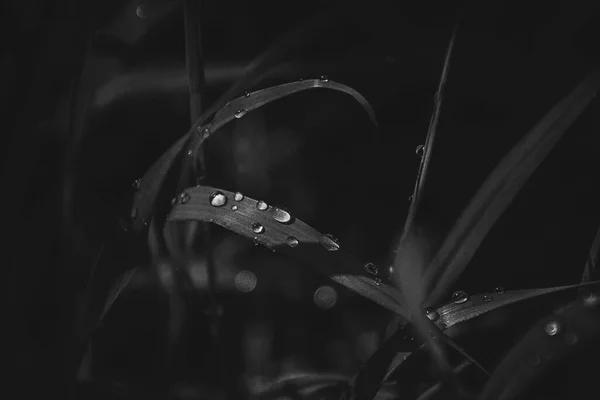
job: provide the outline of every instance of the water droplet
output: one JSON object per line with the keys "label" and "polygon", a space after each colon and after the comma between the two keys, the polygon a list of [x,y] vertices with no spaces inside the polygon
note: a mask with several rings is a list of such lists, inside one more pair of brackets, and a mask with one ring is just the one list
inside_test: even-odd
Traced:
{"label": "water droplet", "polygon": [[238,210],[238,206],[234,205],[231,207],[232,212],[233,211],[237,211]]}
{"label": "water droplet", "polygon": [[254,237],[253,240],[253,242],[254,246],[258,246],[259,244],[259,242],[258,237]]}
{"label": "water droplet", "polygon": [[243,117],[246,114],[247,110],[245,109],[239,109],[235,112],[234,117],[238,119],[239,119]]}
{"label": "water droplet", "polygon": [[314,292],[313,299],[314,303],[321,309],[330,309],[336,304],[337,300],[337,293],[335,289],[330,286],[321,286]]}
{"label": "water droplet", "polygon": [[374,277],[373,280],[374,278],[374,283],[378,286],[380,286],[382,283],[382,279],[379,277]]}
{"label": "water droplet", "polygon": [[132,188],[136,190],[138,190],[139,189],[141,184],[141,180],[140,179],[136,179],[132,184]]}
{"label": "water droplet", "polygon": [[188,193],[184,192],[180,194],[179,199],[180,203],[182,204],[186,204],[190,199],[190,195]]}
{"label": "water droplet", "polygon": [[187,153],[188,156],[192,156],[193,155],[193,151],[192,150],[188,150]]}
{"label": "water droplet", "polygon": [[260,234],[264,233],[265,229],[260,223],[253,223],[252,226],[252,231],[256,234]]}
{"label": "water droplet", "polygon": [[246,90],[244,93],[244,97],[248,98],[248,96],[249,98],[251,94],[250,92]]}
{"label": "water droplet", "polygon": [[288,236],[286,240],[286,244],[290,247],[294,248],[295,247],[299,244],[299,240],[296,237],[292,236]]}
{"label": "water droplet", "polygon": [[273,214],[273,219],[274,219],[278,222],[284,224],[289,224],[293,222],[293,219],[289,212],[288,213],[285,209],[275,208]]}
{"label": "water droplet", "polygon": [[174,206],[177,204],[177,199],[175,196],[171,201],[171,205]]}
{"label": "water droplet", "polygon": [[247,293],[253,291],[257,284],[257,277],[253,272],[244,270],[237,273],[234,279],[235,286],[239,291]]}
{"label": "water droplet", "polygon": [[379,271],[378,267],[374,264],[369,262],[370,263],[365,264],[364,267],[367,272],[373,275],[378,275]]}
{"label": "water droplet", "polygon": [[553,336],[559,333],[561,327],[558,321],[553,320],[553,321],[548,322],[545,327],[545,331],[547,335]]}
{"label": "water droplet", "polygon": [[505,293],[505,289],[501,286],[499,286],[495,288],[494,291],[497,294],[503,294]]}
{"label": "water droplet", "polygon": [[267,210],[268,206],[267,203],[261,200],[259,200],[256,206],[258,210],[263,211]]}
{"label": "water droplet", "polygon": [[223,192],[219,191],[214,191],[209,197],[209,201],[212,206],[216,207],[220,207],[224,206],[227,202],[227,198]]}
{"label": "water droplet", "polygon": [[489,302],[493,300],[493,297],[491,295],[487,295],[487,294],[483,296],[483,302]]}
{"label": "water droplet", "polygon": [[211,128],[208,127],[204,128],[204,129],[202,133],[204,138],[208,137],[210,134],[210,129]]}
{"label": "water droplet", "polygon": [[141,4],[137,6],[136,11],[136,15],[140,18],[144,19],[148,18],[147,11],[147,5],[145,4]]}
{"label": "water droplet", "polygon": [[327,250],[331,251],[335,251],[339,250],[340,247],[337,238],[330,234],[322,234],[320,238],[320,242]]}
{"label": "water droplet", "polygon": [[418,145],[415,150],[415,152],[417,156],[422,157],[424,154],[424,145]]}
{"label": "water droplet", "polygon": [[428,307],[426,308],[425,309],[425,313],[428,319],[432,321],[436,321],[439,317],[439,314],[434,308]]}
{"label": "water droplet", "polygon": [[234,200],[240,202],[238,201],[242,201],[244,199],[244,195],[242,193],[238,192],[236,192],[234,196]]}
{"label": "water droplet", "polygon": [[468,296],[466,292],[462,291],[457,291],[452,294],[452,301],[456,304],[462,304],[464,303],[468,300]]}
{"label": "water droplet", "polygon": [[321,81],[328,82],[329,80],[328,76],[326,75],[322,75],[320,78]]}

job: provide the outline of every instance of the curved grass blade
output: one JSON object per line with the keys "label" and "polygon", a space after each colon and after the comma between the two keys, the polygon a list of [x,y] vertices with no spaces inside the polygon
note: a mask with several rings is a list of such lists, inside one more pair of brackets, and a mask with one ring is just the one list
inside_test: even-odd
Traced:
{"label": "curved grass blade", "polygon": [[248,90],[259,82],[273,65],[278,64],[292,48],[308,42],[319,32],[328,27],[331,21],[331,11],[326,8],[304,21],[278,39],[259,55],[249,64],[243,77],[236,82],[214,102],[207,111],[208,116],[214,114],[233,98],[240,95],[243,91]]}
{"label": "curved grass blade", "polygon": [[540,379],[544,372],[574,352],[583,348],[600,337],[600,303],[595,295],[589,295],[562,308],[557,309],[555,313],[538,321],[507,355],[495,370],[493,376],[484,388],[479,398],[481,400],[507,400],[515,398],[534,383]]}
{"label": "curved grass blade", "polygon": [[[443,331],[461,323],[466,322],[492,311],[520,302],[565,291],[600,285],[600,282],[590,282],[590,283],[538,289],[486,293],[469,296],[468,300],[460,304],[452,302],[445,304],[430,314],[436,326]],[[355,378],[356,400],[373,399],[378,390],[383,383],[389,380],[390,376],[411,354],[425,348],[409,349],[411,343],[405,340],[403,345],[404,334],[400,329],[394,334],[368,359]],[[437,340],[450,346],[463,356],[469,363],[477,365],[481,371],[489,375],[485,368],[479,364],[462,349],[455,344],[451,339],[444,335],[438,335]]]}
{"label": "curved grass blade", "polygon": [[592,278],[596,279],[598,274],[598,259],[600,256],[600,227],[599,227],[591,247],[588,255],[588,259],[586,263],[582,277],[582,283],[589,282]]}
{"label": "curved grass blade", "polygon": [[435,324],[441,329],[445,330],[454,326],[495,310],[520,302],[565,291],[600,285],[598,281],[581,284],[570,285],[555,287],[538,289],[509,291],[500,293],[496,292],[480,294],[469,296],[468,300],[460,304],[456,304],[452,302],[446,304],[436,310]]}
{"label": "curved grass blade", "polygon": [[187,189],[180,195],[169,216],[167,221],[181,221],[194,220],[214,223],[248,238],[266,247],[303,260],[338,283],[390,310],[406,318],[407,314],[404,307],[397,302],[399,294],[395,288],[377,278],[372,277],[359,261],[341,249],[344,246],[337,243],[336,239],[329,235],[322,234],[284,210],[266,205],[266,203],[224,190],[201,186]]}
{"label": "curved grass blade", "polygon": [[436,304],[445,294],[447,290],[457,279],[470,261],[479,246],[496,221],[512,201],[520,189],[560,139],[588,105],[600,86],[600,71],[596,70],[580,83],[572,92],[549,111],[542,119],[504,158],[483,184],[452,229],[425,274],[427,284],[434,287],[428,297],[427,304]]}
{"label": "curved grass blade", "polygon": [[373,122],[377,124],[375,113],[366,99],[357,91],[343,84],[323,79],[314,79],[294,82],[280,85],[252,93],[247,96],[243,96],[232,101],[217,113],[210,125],[201,126],[211,112],[210,108],[192,127],[185,136],[181,138],[166,151],[153,165],[138,183],[138,189],[135,194],[131,214],[134,228],[139,231],[145,229],[154,211],[156,200],[168,173],[171,169],[178,155],[182,153],[188,143],[186,157],[195,157],[199,148],[207,138],[225,124],[235,119],[241,118],[246,113],[278,99],[309,89],[324,88],[348,94],[357,100],[363,107]]}
{"label": "curved grass blade", "polygon": [[369,103],[359,92],[348,86],[326,79],[307,79],[288,83],[253,92],[237,98],[228,103],[217,112],[214,119],[210,125],[201,130],[197,130],[190,141],[185,155],[192,157],[195,165],[199,149],[205,139],[226,123],[234,119],[241,118],[247,113],[274,101],[308,89],[321,88],[329,89],[345,93],[351,96],[364,108],[372,122],[377,126],[377,120],[373,109]]}
{"label": "curved grass blade", "polygon": [[271,45],[248,66],[243,77],[236,82],[209,107],[203,112],[201,117],[194,123],[189,131],[175,143],[171,147],[150,169],[140,181],[140,189],[135,197],[132,213],[135,229],[142,230],[153,212],[157,196],[162,187],[167,174],[171,169],[176,158],[182,151],[186,144],[192,138],[188,151],[193,149],[191,155],[195,161],[197,154],[197,150],[205,138],[203,124],[207,121],[232,98],[247,88],[256,84],[273,64],[283,57],[291,47],[307,41],[318,31],[327,25],[329,18],[329,12],[322,11],[312,18],[302,23],[297,27]]}

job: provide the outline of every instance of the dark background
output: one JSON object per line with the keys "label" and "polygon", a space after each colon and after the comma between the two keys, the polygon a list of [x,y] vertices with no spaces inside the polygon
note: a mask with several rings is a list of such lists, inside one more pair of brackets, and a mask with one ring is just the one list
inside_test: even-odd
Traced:
{"label": "dark background", "polygon": [[[224,129],[209,143],[212,184],[285,206],[320,231],[333,233],[361,259],[383,263],[405,217],[419,161],[413,150],[424,141],[445,50],[458,15],[462,14],[420,219],[435,242],[441,240],[486,176],[513,145],[598,62],[599,5],[585,1],[402,2],[379,0],[366,3],[204,1],[201,27],[207,79],[205,102],[210,104],[239,74],[242,67],[294,24],[323,9],[335,9],[329,27],[286,55],[283,67],[252,89],[324,74],[361,92],[375,108],[380,128],[373,130],[359,106],[340,94],[310,92],[267,106]],[[119,231],[119,219],[127,216],[132,184],[189,126],[182,12],[175,2],[148,1],[146,19],[135,16],[139,2],[101,1],[49,1],[27,4],[15,0],[3,3],[2,105],[5,137],[3,179],[6,240],[4,244],[7,350],[17,353],[11,370],[18,371],[19,392],[26,398],[39,390],[64,393],[71,371],[66,363],[78,299],[97,248],[104,242],[111,248],[101,263],[106,283],[128,267],[150,266],[143,239]],[[500,285],[510,290],[578,283],[600,218],[598,187],[600,155],[598,105],[595,99],[536,172],[483,243],[456,289],[482,293]],[[332,310],[322,311],[312,303],[312,292],[327,281],[223,231],[218,239],[231,244],[232,266],[255,271],[264,289],[244,296],[226,290],[221,299],[225,308],[223,332],[232,374],[278,375],[286,358],[298,369],[352,374],[369,353],[348,343],[373,343],[358,337],[383,327],[387,316],[381,310],[338,289],[340,301]],[[168,311],[159,291],[141,283],[118,304],[97,335],[93,378],[152,387],[165,373],[164,349]],[[202,316],[204,307],[196,300],[190,308],[176,371],[183,381],[211,382],[214,369],[210,338]],[[250,365],[241,343],[253,326],[272,335],[269,360]],[[69,93],[74,84],[79,97],[71,103]],[[70,176],[73,192],[65,191],[65,176]]]}

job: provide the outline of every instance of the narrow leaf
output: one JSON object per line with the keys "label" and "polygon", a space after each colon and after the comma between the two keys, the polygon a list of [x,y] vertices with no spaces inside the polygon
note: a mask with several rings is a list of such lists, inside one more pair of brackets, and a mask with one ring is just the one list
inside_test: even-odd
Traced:
{"label": "narrow leaf", "polygon": [[600,285],[599,281],[582,284],[568,285],[548,288],[499,292],[486,293],[469,296],[468,300],[460,304],[450,302],[441,307],[436,310],[435,324],[441,329],[445,330],[455,325],[469,321],[477,317],[498,309],[520,302],[554,294],[557,293],[587,287],[591,287]]}
{"label": "narrow leaf", "polygon": [[600,86],[600,71],[594,71],[585,79],[565,98],[554,107],[549,112],[504,158],[484,183],[469,204],[447,237],[427,271],[426,282],[434,287],[428,298],[427,304],[435,304],[444,296],[447,289],[456,281],[471,259],[479,246],[496,221],[516,196],[518,192],[535,170],[588,105]]}
{"label": "narrow leaf", "polygon": [[481,393],[480,400],[504,400],[515,399],[526,389],[540,379],[543,374],[552,366],[557,364],[571,353],[584,347],[600,337],[600,314],[597,299],[593,296],[578,300],[565,307],[559,309],[552,315],[546,317],[537,322],[506,356],[494,372],[492,377]]}
{"label": "narrow leaf", "polygon": [[258,91],[231,101],[229,105],[220,110],[209,125],[203,126],[202,124],[213,111],[209,109],[204,114],[192,127],[185,136],[181,138],[168,149],[153,165],[140,181],[138,190],[135,195],[131,214],[134,227],[139,231],[145,229],[154,211],[156,200],[166,178],[178,155],[182,153],[187,144],[186,156],[195,157],[203,141],[225,124],[240,117],[244,114],[269,103],[287,96],[306,90],[318,88],[324,88],[345,93],[351,96],[360,103],[376,126],[377,122],[373,109],[365,98],[357,91],[345,85],[332,81],[320,79],[311,79],[284,84]]}
{"label": "narrow leaf", "polygon": [[179,221],[194,220],[214,223],[248,238],[261,245],[279,252],[301,259],[335,281],[353,291],[402,316],[407,317],[406,309],[398,303],[399,293],[394,287],[369,274],[360,262],[344,251],[344,247],[332,237],[321,233],[284,210],[268,206],[260,201],[224,190],[201,186],[197,186],[184,191],[168,217],[168,221]]}

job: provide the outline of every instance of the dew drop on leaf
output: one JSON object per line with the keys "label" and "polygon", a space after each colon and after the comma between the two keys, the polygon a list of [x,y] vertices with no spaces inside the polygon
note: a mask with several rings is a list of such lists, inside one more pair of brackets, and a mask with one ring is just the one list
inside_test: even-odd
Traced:
{"label": "dew drop on leaf", "polygon": [[252,226],[252,231],[256,234],[260,234],[264,233],[265,229],[264,226],[259,223],[253,223]]}
{"label": "dew drop on leaf", "polygon": [[452,301],[456,304],[460,304],[464,303],[468,300],[468,296],[466,292],[462,291],[457,291],[453,293],[452,297]]}
{"label": "dew drop on leaf", "polygon": [[328,82],[329,80],[328,76],[326,75],[322,75],[320,78],[320,80],[324,82]]}
{"label": "dew drop on leaf", "polygon": [[235,112],[234,117],[238,119],[239,119],[243,117],[246,114],[247,110],[245,109],[239,109]]}
{"label": "dew drop on leaf", "polygon": [[415,152],[417,156],[422,157],[424,154],[424,145],[421,144],[416,147]]}
{"label": "dew drop on leaf", "polygon": [[238,210],[238,206],[234,205],[231,207],[232,212],[233,211],[237,211]]}
{"label": "dew drop on leaf", "polygon": [[249,98],[251,94],[250,92],[246,90],[244,93],[244,97],[248,98],[248,96]]}
{"label": "dew drop on leaf", "polygon": [[434,321],[435,321],[439,318],[439,314],[435,309],[431,307],[427,307],[426,309],[425,307],[425,314],[429,320]]}
{"label": "dew drop on leaf", "polygon": [[329,251],[335,251],[339,250],[340,247],[337,238],[330,234],[322,234],[320,238],[320,242],[323,247],[324,247]]}
{"label": "dew drop on leaf", "polygon": [[132,184],[132,188],[136,190],[138,190],[139,189],[141,184],[141,180],[140,179],[136,179]]}
{"label": "dew drop on leaf", "polygon": [[499,286],[495,288],[494,291],[497,294],[504,294],[505,290],[502,286]]}
{"label": "dew drop on leaf", "polygon": [[244,195],[242,193],[238,192],[237,191],[234,195],[234,200],[240,202],[238,201],[242,201],[244,199]]}
{"label": "dew drop on leaf", "polygon": [[227,202],[227,198],[224,193],[223,193],[219,191],[214,191],[209,197],[209,201],[212,206],[216,207],[220,207],[224,206]]}
{"label": "dew drop on leaf", "polygon": [[263,211],[267,210],[268,206],[267,203],[261,200],[259,200],[256,206],[258,210]]}
{"label": "dew drop on leaf", "polygon": [[286,244],[290,247],[294,248],[295,247],[299,244],[299,240],[296,237],[292,236],[288,236],[286,240]]}
{"label": "dew drop on leaf", "polygon": [[378,267],[374,264],[369,262],[370,263],[365,264],[365,266],[364,267],[367,272],[373,275],[378,275],[379,271]]}
{"label": "dew drop on leaf", "polygon": [[491,295],[487,295],[487,294],[483,296],[483,302],[489,302],[493,300],[493,297]]}
{"label": "dew drop on leaf", "polygon": [[177,199],[175,196],[171,201],[171,205],[174,206],[177,204]]}
{"label": "dew drop on leaf", "polygon": [[560,329],[560,325],[557,321],[553,320],[553,321],[548,322],[545,327],[545,332],[550,336],[554,336],[559,333]]}
{"label": "dew drop on leaf", "polygon": [[180,194],[180,200],[181,204],[186,204],[190,199],[190,195],[188,193],[184,192]]}
{"label": "dew drop on leaf", "polygon": [[279,208],[275,208],[273,214],[273,219],[274,219],[278,222],[284,224],[288,224],[292,222],[293,222],[292,217],[287,211]]}

